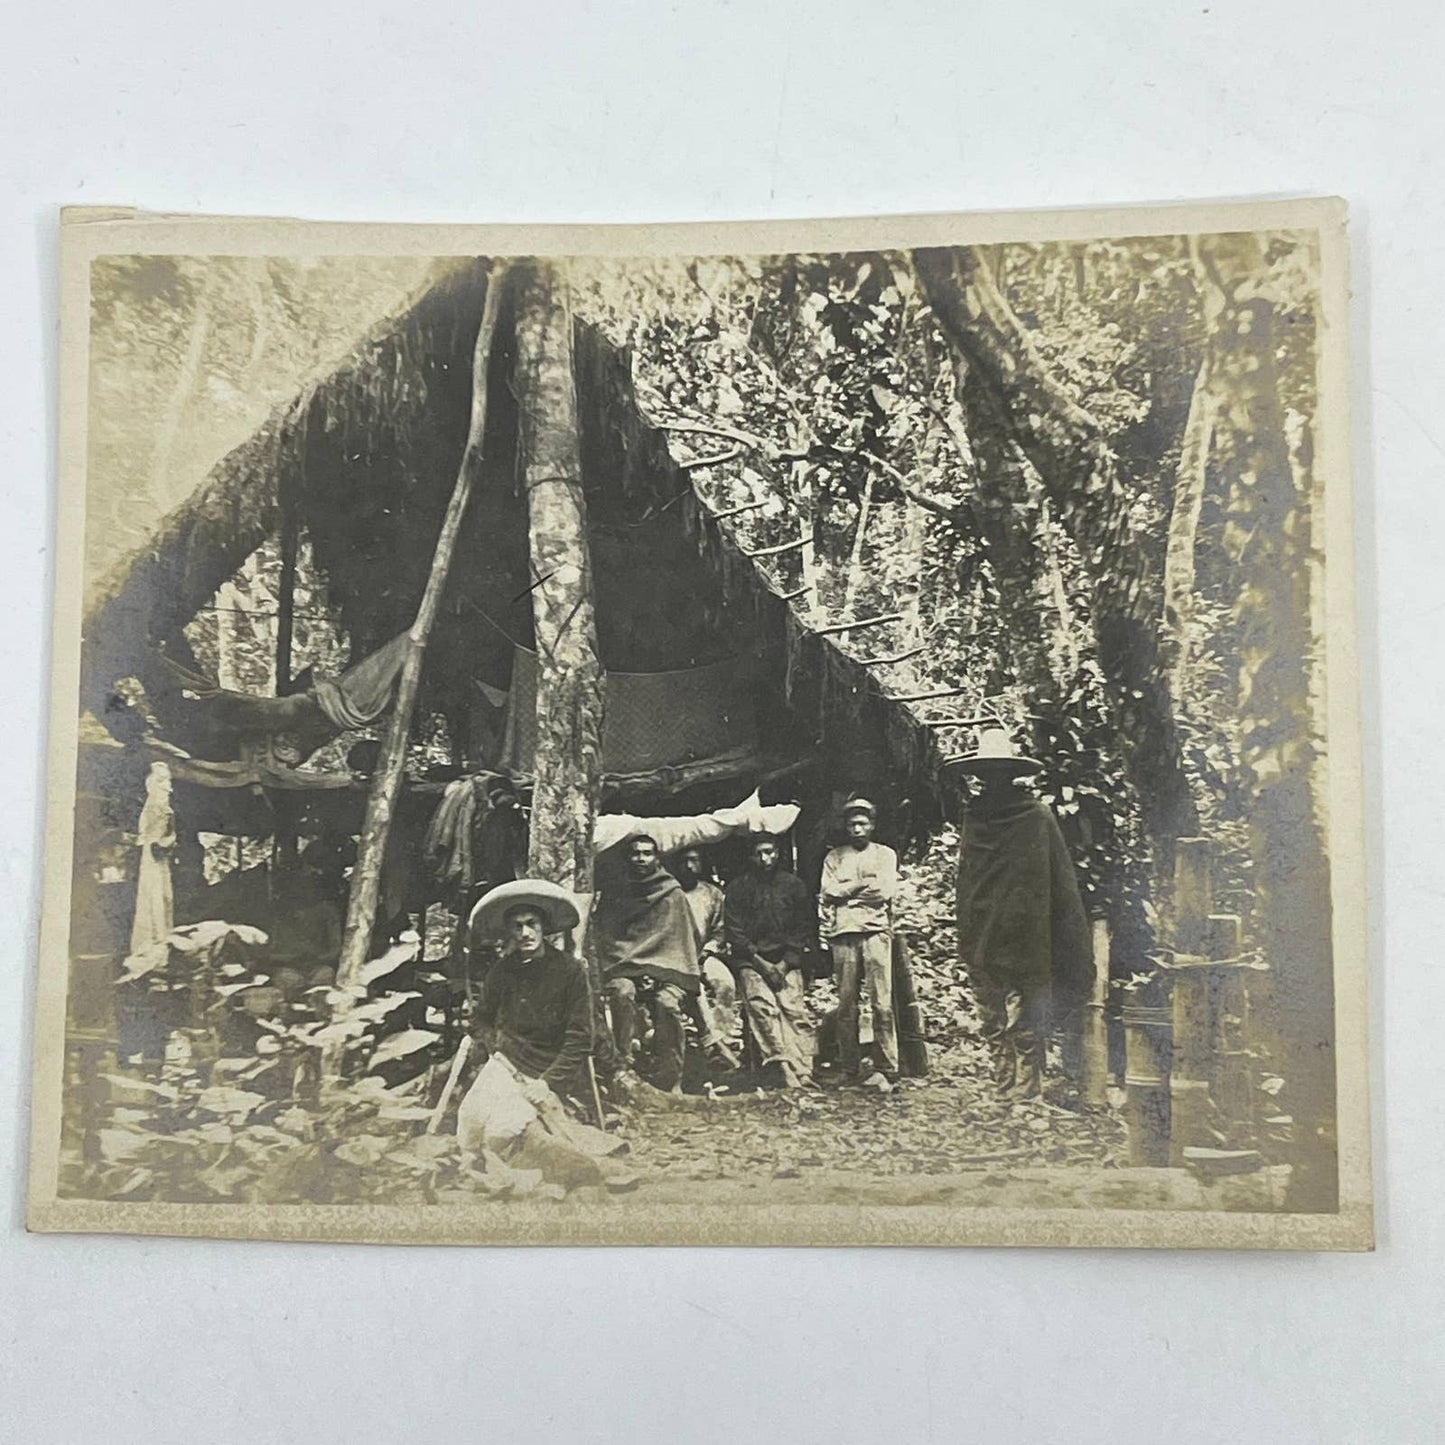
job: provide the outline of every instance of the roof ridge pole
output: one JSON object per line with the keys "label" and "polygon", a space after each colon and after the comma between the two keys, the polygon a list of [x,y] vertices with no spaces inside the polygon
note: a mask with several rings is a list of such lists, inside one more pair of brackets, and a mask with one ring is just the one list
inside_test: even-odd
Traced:
{"label": "roof ridge pole", "polygon": [[468,436],[449,504],[439,533],[427,582],[414,620],[371,787],[350,890],[337,979],[339,989],[355,988],[367,957],[378,904],[382,861],[402,779],[427,642],[442,596],[474,478],[479,469],[487,415],[487,379],[497,321],[504,266],[494,265],[489,277],[483,313],[474,350],[472,399]]}

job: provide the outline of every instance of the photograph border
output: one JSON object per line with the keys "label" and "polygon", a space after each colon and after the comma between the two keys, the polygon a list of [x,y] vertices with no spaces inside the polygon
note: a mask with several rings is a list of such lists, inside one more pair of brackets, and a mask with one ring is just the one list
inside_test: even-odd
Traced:
{"label": "photograph border", "polygon": [[[37,1231],[432,1244],[904,1245],[1013,1245],[1368,1250],[1374,1244],[1367,1022],[1369,951],[1350,411],[1349,292],[1345,202],[1321,199],[783,221],[572,226],[363,224],[156,214],[106,207],[67,208],[61,223],[59,469],[43,898],[35,1020],[27,1226]],[[1271,230],[1310,230],[1319,236],[1321,317],[1316,459],[1324,505],[1324,660],[1328,729],[1325,769],[1335,995],[1340,1210],[1330,1214],[834,1205],[711,1206],[652,1205],[635,1198],[614,1206],[503,1204],[406,1206],[119,1203],[58,1198],[78,720],[88,442],[91,263],[98,257],[131,254],[217,255],[618,256],[810,253]]]}

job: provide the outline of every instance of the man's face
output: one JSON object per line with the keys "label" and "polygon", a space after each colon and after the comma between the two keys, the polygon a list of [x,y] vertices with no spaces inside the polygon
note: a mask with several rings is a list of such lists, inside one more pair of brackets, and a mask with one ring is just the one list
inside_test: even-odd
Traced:
{"label": "man's face", "polygon": [[769,839],[755,844],[753,850],[753,858],[754,866],[758,872],[765,874],[775,871],[778,865],[779,857],[777,845]]}
{"label": "man's face", "polygon": [[506,928],[511,950],[523,958],[530,959],[539,956],[544,949],[546,933],[544,916],[537,910],[527,906],[513,911],[506,918]]}
{"label": "man's face", "polygon": [[640,880],[648,877],[655,871],[657,864],[657,849],[655,843],[646,839],[637,839],[630,844],[628,852],[628,868],[633,877]]}
{"label": "man's face", "polygon": [[701,854],[696,848],[689,848],[682,853],[679,858],[679,871],[684,881],[696,881],[702,879],[705,870]]}
{"label": "man's face", "polygon": [[1013,791],[1014,777],[1012,772],[1000,767],[980,767],[977,776],[978,785],[982,793],[989,796],[996,796]]}
{"label": "man's face", "polygon": [[854,811],[845,817],[845,834],[855,847],[861,847],[872,839],[874,829],[874,822],[872,816],[860,811]]}

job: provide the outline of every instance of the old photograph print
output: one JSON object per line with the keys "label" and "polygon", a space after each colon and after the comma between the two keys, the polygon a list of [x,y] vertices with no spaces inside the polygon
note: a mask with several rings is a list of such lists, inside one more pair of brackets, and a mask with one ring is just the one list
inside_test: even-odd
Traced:
{"label": "old photograph print", "polygon": [[1341,206],[1325,202],[1228,209],[722,228],[476,232],[71,214],[65,228],[62,490],[47,898],[37,1031],[30,1223],[36,1228],[427,1242],[1036,1243],[1369,1247],[1370,1221]]}

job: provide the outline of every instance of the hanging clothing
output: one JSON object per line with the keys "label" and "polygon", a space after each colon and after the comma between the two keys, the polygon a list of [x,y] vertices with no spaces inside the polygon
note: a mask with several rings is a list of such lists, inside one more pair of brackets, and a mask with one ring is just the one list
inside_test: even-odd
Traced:
{"label": "hanging clothing", "polygon": [[160,762],[151,765],[146,782],[147,796],[138,821],[137,840],[140,849],[136,902],[129,952],[134,955],[168,937],[174,926],[174,906],[172,876],[172,857],[176,842],[175,818],[171,805],[171,779],[168,767]]}
{"label": "hanging clothing", "polygon": [[513,797],[509,780],[494,772],[484,771],[449,782],[425,835],[422,853],[432,875],[452,889],[465,890],[482,881],[494,884],[510,880],[514,875],[509,846],[497,847],[497,838],[508,830],[490,827],[500,797]]}
{"label": "hanging clothing", "polygon": [[643,817],[625,814],[600,814],[594,822],[594,851],[600,855],[639,834],[651,836],[656,842],[660,853],[666,855],[691,846],[705,846],[738,834],[768,833],[778,836],[788,832],[796,822],[801,809],[795,804],[763,805],[755,790],[741,804],[694,816]]}
{"label": "hanging clothing", "polygon": [[383,714],[390,705],[396,680],[405,662],[410,634],[403,632],[334,680],[318,680],[314,688],[316,700],[327,717],[338,729],[349,730],[368,726]]}
{"label": "hanging clothing", "polygon": [[473,880],[472,829],[478,798],[470,778],[459,778],[448,784],[427,829],[423,843],[423,857],[433,877],[453,889],[469,887]]}

